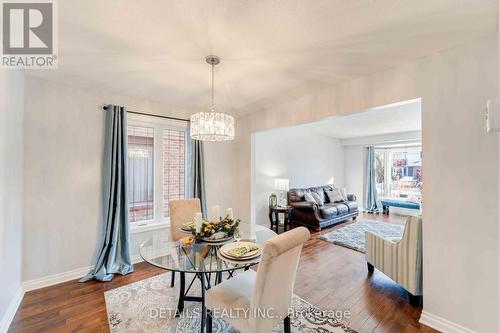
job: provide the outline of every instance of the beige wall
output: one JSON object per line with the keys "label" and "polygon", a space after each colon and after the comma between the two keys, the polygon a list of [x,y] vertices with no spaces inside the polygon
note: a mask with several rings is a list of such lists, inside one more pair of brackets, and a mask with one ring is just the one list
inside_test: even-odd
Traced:
{"label": "beige wall", "polygon": [[[131,110],[182,117],[188,117],[191,113],[181,110],[176,110],[164,105],[107,91],[88,89],[26,76],[25,87],[26,91],[24,129],[24,174],[23,281],[29,281],[87,267],[93,263],[97,242],[101,234],[102,223],[101,190],[101,172],[104,138],[104,112],[99,107],[105,103],[113,103],[127,106]],[[220,204],[224,207],[228,206],[227,201],[231,194],[226,191],[220,191],[217,178],[231,180],[232,167],[220,160],[221,156],[230,156],[230,146],[225,145],[207,144],[206,151],[207,196],[209,204]],[[131,237],[132,256],[137,258],[139,244],[154,232],[134,233]],[[156,232],[168,233],[167,228]]]}
{"label": "beige wall", "polygon": [[497,40],[492,36],[475,44],[450,50],[374,75],[358,79],[336,87],[318,92],[270,109],[259,111],[237,119],[237,139],[234,152],[234,172],[239,174],[236,185],[235,204],[245,220],[250,218],[251,133],[258,131],[304,123],[333,115],[337,115],[415,98],[422,97],[424,180],[424,276],[425,312],[479,332],[497,332],[498,300],[498,198],[498,140],[495,134],[486,134],[484,128],[484,109],[486,100],[497,95]]}

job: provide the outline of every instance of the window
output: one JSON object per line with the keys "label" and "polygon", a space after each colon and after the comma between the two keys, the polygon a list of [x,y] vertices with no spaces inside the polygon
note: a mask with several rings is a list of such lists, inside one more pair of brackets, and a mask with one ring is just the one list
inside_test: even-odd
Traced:
{"label": "window", "polygon": [[380,197],[399,199],[405,199],[413,201],[421,201],[422,177],[422,151],[420,145],[415,147],[393,148],[376,149],[375,158],[375,166],[377,178],[376,179],[377,192]]}
{"label": "window", "polygon": [[153,173],[154,153],[154,129],[150,127],[136,126],[128,126],[128,190],[129,222],[153,220],[154,216],[153,208],[154,188],[154,177]]}
{"label": "window", "polygon": [[385,194],[385,151],[383,150],[376,150],[375,153],[375,163],[376,183],[377,195],[382,198]]}
{"label": "window", "polygon": [[168,221],[169,217],[169,200],[182,199],[186,197],[187,155],[187,128],[185,124],[142,116],[129,116],[128,137],[128,194],[129,222],[138,224],[157,223]]}
{"label": "window", "polygon": [[181,199],[185,198],[185,132],[177,130],[163,130],[163,166],[164,176],[163,181],[164,217],[168,218],[170,215],[168,202],[171,200]]}

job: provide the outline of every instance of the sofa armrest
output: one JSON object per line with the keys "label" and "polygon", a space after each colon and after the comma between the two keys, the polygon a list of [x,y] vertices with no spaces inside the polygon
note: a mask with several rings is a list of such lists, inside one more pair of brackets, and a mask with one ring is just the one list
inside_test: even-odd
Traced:
{"label": "sofa armrest", "polygon": [[356,201],[357,199],[356,195],[352,194],[348,194],[347,197],[348,201]]}
{"label": "sofa armrest", "polygon": [[295,209],[311,211],[313,211],[317,210],[317,204],[315,203],[310,202],[306,201],[300,201],[298,202],[291,202],[290,205]]}

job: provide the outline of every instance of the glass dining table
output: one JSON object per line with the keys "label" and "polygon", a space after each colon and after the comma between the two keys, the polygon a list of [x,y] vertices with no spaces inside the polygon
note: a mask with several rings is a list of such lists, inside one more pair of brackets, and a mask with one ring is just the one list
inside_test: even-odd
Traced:
{"label": "glass dining table", "polygon": [[[140,245],[140,255],[146,262],[157,267],[170,271],[178,272],[180,277],[179,292],[179,298],[177,308],[177,316],[184,311],[184,303],[188,301],[201,303],[201,332],[203,332],[206,320],[205,293],[212,285],[221,284],[224,274],[229,280],[237,270],[248,270],[251,266],[259,263],[261,257],[245,261],[234,261],[226,258],[219,254],[219,247],[231,241],[220,243],[195,243],[189,246],[184,246],[178,241],[170,241],[167,233],[153,235]],[[276,236],[275,232],[262,226],[256,225],[251,226],[246,223],[241,223],[239,233],[242,240],[252,240],[262,245],[269,239]],[[195,280],[199,280],[201,285],[200,294],[196,296],[188,295]],[[193,278],[186,288],[186,274]]]}

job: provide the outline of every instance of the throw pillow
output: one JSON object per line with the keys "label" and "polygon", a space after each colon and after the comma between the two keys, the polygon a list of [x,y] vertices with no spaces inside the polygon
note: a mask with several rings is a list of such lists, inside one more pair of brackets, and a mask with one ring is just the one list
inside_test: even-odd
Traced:
{"label": "throw pillow", "polygon": [[316,203],[316,201],[312,195],[310,194],[312,193],[306,192],[304,195],[304,200],[308,202]]}
{"label": "throw pillow", "polygon": [[331,190],[333,191],[326,191],[327,194],[330,202],[332,203],[343,202],[344,200],[340,190],[336,188],[335,188]]}
{"label": "throw pillow", "polygon": [[342,197],[343,197],[344,201],[348,201],[347,195],[346,188],[342,188],[340,189],[341,193]]}
{"label": "throw pillow", "polygon": [[324,205],[324,201],[323,200],[319,195],[320,194],[314,193],[316,192],[311,192],[311,194],[317,204],[320,206]]}

